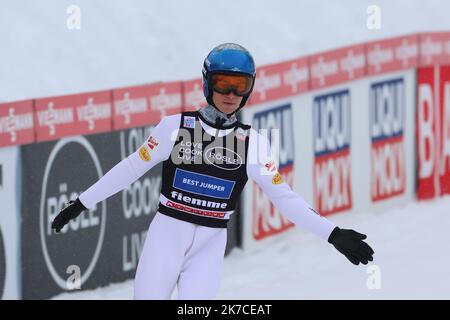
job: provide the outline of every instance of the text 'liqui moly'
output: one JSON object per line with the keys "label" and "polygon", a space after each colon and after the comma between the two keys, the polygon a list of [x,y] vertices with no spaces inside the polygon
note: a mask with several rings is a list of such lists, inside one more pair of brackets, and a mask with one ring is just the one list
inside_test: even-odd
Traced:
{"label": "text 'liqui moly'", "polygon": [[403,79],[396,79],[373,84],[370,89],[370,99],[369,103],[370,113],[371,158],[371,195],[372,201],[378,201],[404,193],[405,189],[405,157],[403,131],[404,133],[404,83]]}
{"label": "text 'liqui moly'", "polygon": [[345,90],[315,97],[313,103],[313,130],[314,164],[313,177],[315,206],[323,216],[325,215],[344,210],[350,209],[352,205],[351,178],[350,147],[351,134],[350,109],[350,94],[348,90]]}

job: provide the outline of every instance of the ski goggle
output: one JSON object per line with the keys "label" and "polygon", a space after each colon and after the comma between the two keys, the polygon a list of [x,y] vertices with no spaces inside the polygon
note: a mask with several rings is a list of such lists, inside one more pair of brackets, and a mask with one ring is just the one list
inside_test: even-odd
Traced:
{"label": "ski goggle", "polygon": [[222,74],[218,73],[211,76],[211,83],[213,90],[219,93],[224,94],[228,94],[233,91],[235,95],[240,96],[244,96],[248,94],[251,90],[253,85],[253,77],[246,75],[240,75]]}

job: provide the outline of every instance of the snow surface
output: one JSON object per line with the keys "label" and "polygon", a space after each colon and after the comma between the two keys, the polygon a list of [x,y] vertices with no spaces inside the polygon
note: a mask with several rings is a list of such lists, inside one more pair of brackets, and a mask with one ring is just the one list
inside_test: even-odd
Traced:
{"label": "snow surface", "polygon": [[[450,30],[450,0],[305,0],[232,0],[222,1],[200,0],[39,0],[0,0],[0,100],[9,101],[100,90],[160,81],[177,81],[200,77],[203,60],[212,47],[224,42],[237,42],[248,48],[252,53],[258,66],[356,43],[410,33],[437,30]],[[368,5],[377,4],[381,10],[381,30],[369,30],[366,26]],[[81,30],[71,30],[67,29],[67,8],[71,5],[78,5],[81,13]]]}
{"label": "snow surface", "polygon": [[[222,284],[217,299],[375,299],[450,299],[450,241],[449,237],[450,217],[450,196],[438,200],[409,204],[403,207],[379,213],[347,213],[335,215],[329,218],[342,227],[354,229],[368,235],[367,241],[375,251],[374,261],[366,265],[354,266],[329,244],[298,228],[293,229],[280,237],[261,243],[260,247],[247,254],[240,249],[234,249],[225,260]],[[53,299],[133,299],[133,280],[90,291],[59,294]],[[378,267],[380,278],[379,289],[369,289],[367,285],[374,276],[370,268]]]}

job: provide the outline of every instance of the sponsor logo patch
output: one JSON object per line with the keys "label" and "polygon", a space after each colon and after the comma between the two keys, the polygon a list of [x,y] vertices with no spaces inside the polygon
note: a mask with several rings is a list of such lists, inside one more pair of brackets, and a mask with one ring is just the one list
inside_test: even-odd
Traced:
{"label": "sponsor logo patch", "polygon": [[150,136],[147,142],[148,142],[148,145],[151,150],[153,150],[156,146],[160,145],[159,144],[155,138],[151,136]]}
{"label": "sponsor logo patch", "polygon": [[215,197],[213,198],[229,199],[233,190],[235,183],[234,181],[226,180],[203,174],[196,173],[180,169],[177,168],[175,174],[173,185],[175,188],[192,193],[201,195]]}
{"label": "sponsor logo patch", "polygon": [[240,168],[243,162],[241,156],[235,152],[227,148],[223,147],[214,147],[205,151],[205,162],[214,165],[214,166],[224,170],[236,170]]}
{"label": "sponsor logo patch", "polygon": [[144,147],[146,146],[142,146],[139,150],[139,155],[142,160],[146,162],[150,161],[151,159],[150,155],[146,148]]}
{"label": "sponsor logo patch", "polygon": [[276,171],[276,168],[274,160],[270,160],[272,161],[267,162],[264,166],[267,171],[268,172],[272,172],[272,173]]}
{"label": "sponsor logo patch", "polygon": [[187,128],[195,128],[195,117],[187,116],[185,116],[184,119],[183,126]]}
{"label": "sponsor logo patch", "polygon": [[224,218],[225,214],[224,212],[211,211],[207,210],[203,210],[188,206],[181,204],[176,203],[169,200],[167,203],[167,206],[175,209],[194,214],[199,215],[217,218]]}
{"label": "sponsor logo patch", "polygon": [[281,174],[277,172],[273,178],[272,179],[272,183],[277,185],[283,183],[283,180],[281,175],[279,175]]}

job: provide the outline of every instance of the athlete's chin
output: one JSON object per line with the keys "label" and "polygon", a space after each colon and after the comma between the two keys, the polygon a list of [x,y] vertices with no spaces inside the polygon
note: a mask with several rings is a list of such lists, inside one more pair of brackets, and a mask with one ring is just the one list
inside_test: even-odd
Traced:
{"label": "athlete's chin", "polygon": [[220,107],[220,109],[223,113],[228,114],[229,114],[235,111],[238,107],[238,105],[233,103],[223,103]]}

